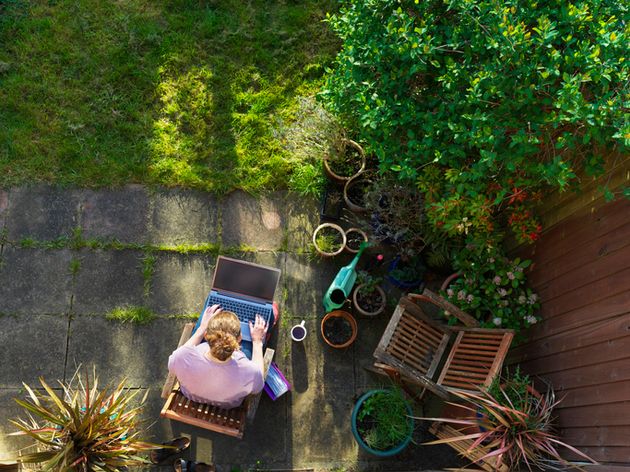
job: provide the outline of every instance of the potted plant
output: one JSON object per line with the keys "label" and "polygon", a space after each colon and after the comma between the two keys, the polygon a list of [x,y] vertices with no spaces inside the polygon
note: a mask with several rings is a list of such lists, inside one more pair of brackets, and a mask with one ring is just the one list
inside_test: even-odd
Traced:
{"label": "potted plant", "polygon": [[366,172],[362,172],[353,177],[345,182],[343,193],[344,200],[348,208],[352,211],[358,213],[368,212],[365,199],[369,188],[372,183],[370,176]]}
{"label": "potted plant", "polygon": [[323,223],[316,228],[313,234],[312,241],[315,249],[318,254],[325,257],[331,257],[340,254],[344,249],[346,245],[346,236],[344,231],[340,226],[333,223]]}
{"label": "potted plant", "polygon": [[350,346],[356,338],[358,329],[356,321],[351,314],[343,310],[335,310],[326,314],[323,318],[321,324],[321,333],[324,340],[329,346],[340,349]]}
{"label": "potted plant", "polygon": [[345,182],[362,172],[365,168],[366,162],[365,154],[362,147],[353,140],[342,138],[331,147],[329,152],[324,155],[323,164],[326,174],[334,181],[341,184],[345,184]]}
{"label": "potted plant", "polygon": [[346,239],[346,245],[345,249],[349,252],[354,254],[358,253],[362,242],[368,242],[368,236],[363,230],[359,228],[354,227],[348,229],[345,231]]}
{"label": "potted plant", "polygon": [[566,448],[592,464],[597,464],[594,460],[575,448],[561,441],[553,431],[553,410],[561,400],[556,400],[552,387],[543,395],[536,391],[527,376],[520,376],[494,385],[489,389],[482,388],[477,392],[458,390],[453,391],[454,396],[466,403],[458,405],[459,409],[467,413],[458,418],[424,418],[430,420],[456,424],[455,435],[426,443],[427,444],[466,444],[465,449],[483,451],[475,462],[480,462],[492,458],[497,469],[504,464],[511,470],[520,470],[520,466],[525,466],[531,471],[533,467],[544,470],[561,470],[558,468],[579,468],[576,464],[561,458],[557,448]]}
{"label": "potted plant", "polygon": [[384,291],[380,286],[381,278],[372,276],[365,271],[358,271],[357,284],[352,297],[353,305],[357,312],[363,316],[370,317],[374,317],[382,313],[386,305],[386,295]]}
{"label": "potted plant", "polygon": [[409,404],[405,399],[401,390],[397,388],[370,390],[359,398],[353,409],[351,418],[353,436],[362,449],[372,454],[382,457],[392,456],[402,451],[411,441],[414,428],[413,412]]}
{"label": "potted plant", "polygon": [[61,390],[60,395],[41,378],[42,389],[32,389],[25,384],[28,397],[24,400],[16,399],[17,403],[25,410],[28,416],[26,420],[19,418],[10,422],[21,430],[10,435],[29,436],[36,441],[37,451],[15,457],[21,463],[37,463],[45,470],[71,470],[81,472],[101,470],[119,471],[131,466],[137,466],[151,463],[137,455],[143,452],[165,447],[139,440],[140,411],[147,395],[136,405],[131,404],[140,390],[131,391],[124,388],[124,382],[112,389],[98,389],[98,380],[94,374],[92,385],[88,376],[82,381],[76,374],[69,383],[60,383]]}
{"label": "potted plant", "polygon": [[419,255],[407,255],[403,254],[394,258],[391,262],[389,266],[387,278],[389,282],[398,287],[405,290],[413,289],[417,287],[422,283],[422,279],[426,269],[422,260]]}

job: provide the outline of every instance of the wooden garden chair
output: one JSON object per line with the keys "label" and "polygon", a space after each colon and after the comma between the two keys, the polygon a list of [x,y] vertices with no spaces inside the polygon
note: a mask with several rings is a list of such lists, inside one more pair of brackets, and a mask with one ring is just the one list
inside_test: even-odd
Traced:
{"label": "wooden garden chair", "polygon": [[[162,396],[166,401],[159,416],[242,439],[246,422],[253,422],[262,391],[248,396],[240,406],[229,410],[207,404],[192,401],[186,398],[182,393],[176,378],[173,374],[169,373],[162,391]],[[190,337],[195,323],[189,323],[185,325],[179,340],[178,347],[184,344]],[[267,348],[264,354],[265,378],[274,354],[274,350]]]}
{"label": "wooden garden chair", "polygon": [[[411,294],[401,297],[392,317],[374,353],[376,360],[374,367],[398,381],[419,385],[423,390],[427,389],[445,399],[451,399],[450,392],[455,389],[474,391],[479,385],[488,387],[499,374],[514,335],[513,330],[479,328],[477,320],[438,295],[426,289],[420,294]],[[451,316],[455,316],[464,326],[449,326],[429,316],[422,307],[421,302],[429,303],[449,312]],[[448,354],[444,362],[443,358],[448,349]]]}

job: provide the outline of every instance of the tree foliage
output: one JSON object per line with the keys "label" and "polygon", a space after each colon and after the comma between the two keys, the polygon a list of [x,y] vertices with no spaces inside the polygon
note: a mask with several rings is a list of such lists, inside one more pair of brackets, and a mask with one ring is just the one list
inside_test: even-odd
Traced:
{"label": "tree foliage", "polygon": [[378,157],[382,172],[398,172],[401,178],[417,182],[425,194],[428,219],[449,234],[494,232],[496,215],[503,210],[507,222],[521,242],[535,240],[541,228],[530,208],[547,184],[564,189],[582,168],[594,175],[603,170],[603,156],[613,148],[624,153],[630,143],[627,46],[629,37],[627,3],[619,1],[497,0],[366,0],[359,2],[343,1],[339,13],[327,19],[343,43],[322,95],[328,106],[361,133],[361,138]]}

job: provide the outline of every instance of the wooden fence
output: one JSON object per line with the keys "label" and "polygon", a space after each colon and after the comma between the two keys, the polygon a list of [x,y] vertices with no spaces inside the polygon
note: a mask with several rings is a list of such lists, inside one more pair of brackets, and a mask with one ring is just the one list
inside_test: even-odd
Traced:
{"label": "wooden fence", "polygon": [[565,397],[556,411],[563,439],[607,466],[592,469],[601,472],[630,471],[630,200],[622,198],[606,203],[597,188],[605,181],[614,191],[630,184],[630,159],[626,158],[611,166],[605,177],[588,185],[583,193],[552,196],[546,204],[546,211],[543,215],[545,230],[539,242],[533,247],[517,249],[519,254],[535,261],[529,276],[530,285],[541,296],[543,321],[528,330],[528,342],[511,350],[510,363],[518,362],[525,372],[550,380],[558,395]]}

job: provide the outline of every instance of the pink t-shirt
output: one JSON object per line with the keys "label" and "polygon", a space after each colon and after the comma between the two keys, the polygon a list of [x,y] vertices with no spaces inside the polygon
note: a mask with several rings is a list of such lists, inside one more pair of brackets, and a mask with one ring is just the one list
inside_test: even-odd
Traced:
{"label": "pink t-shirt", "polygon": [[240,351],[235,351],[227,362],[223,363],[214,362],[206,357],[209,347],[208,343],[204,342],[194,347],[182,346],[175,350],[169,358],[168,365],[169,371],[175,374],[180,384],[182,393],[188,398],[194,401],[212,404],[227,409],[239,406],[247,395],[260,392],[264,385],[263,375],[258,366],[251,361]]}

